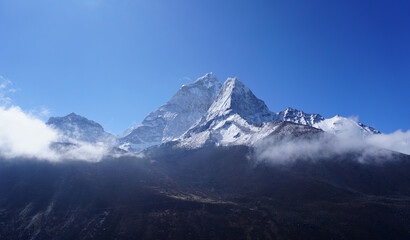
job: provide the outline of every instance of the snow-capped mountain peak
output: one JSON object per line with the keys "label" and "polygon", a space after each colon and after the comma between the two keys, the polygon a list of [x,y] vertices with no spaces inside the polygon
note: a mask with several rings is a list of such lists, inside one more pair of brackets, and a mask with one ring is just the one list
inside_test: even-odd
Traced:
{"label": "snow-capped mountain peak", "polygon": [[105,132],[101,125],[82,116],[72,113],[64,117],[50,118],[47,124],[58,130],[69,141],[73,140],[89,142],[116,142],[120,148],[135,152],[139,152],[149,147],[176,140],[178,146],[191,147],[200,147],[208,144],[219,145],[232,145],[236,144],[251,145],[268,136],[277,134],[298,136],[303,133],[323,131],[339,135],[346,134],[352,131],[364,136],[381,133],[373,128],[365,125],[352,118],[345,118],[337,115],[327,120],[319,114],[311,114],[289,107],[279,113],[272,113],[263,101],[256,97],[250,89],[237,77],[227,79],[222,86],[215,74],[210,72],[193,82],[182,86],[167,103],[147,115],[139,125],[128,129],[121,135],[115,137]]}
{"label": "snow-capped mountain peak", "polygon": [[141,124],[128,130],[126,136],[120,138],[120,142],[124,148],[138,152],[148,147],[164,143],[179,137],[203,116],[204,116],[212,103],[215,99],[222,85],[213,73],[209,73],[204,76],[199,78],[194,82],[189,84],[183,85],[169,101],[154,111],[148,114],[141,123]]}
{"label": "snow-capped mountain peak", "polygon": [[[227,79],[222,85],[213,73],[209,73],[191,83],[183,85],[169,101],[147,116],[140,125],[129,129],[119,140],[120,145],[123,149],[138,152],[152,146],[172,141],[178,141],[177,145],[187,147],[200,147],[208,144],[217,145],[227,145],[238,144],[251,145],[272,134],[279,133],[276,128],[280,129],[281,134],[285,134],[281,126],[285,126],[298,132],[311,131],[315,132],[314,127],[333,133],[340,132],[335,130],[340,125],[317,114],[310,114],[290,107],[278,113],[272,113],[263,101],[257,98],[249,88],[237,77]],[[374,133],[378,131],[355,121],[354,126],[366,133]],[[292,122],[296,124],[281,124],[281,122]],[[349,119],[343,121],[353,124]]]}
{"label": "snow-capped mountain peak", "polygon": [[[347,129],[354,129],[365,134],[369,134],[378,133],[378,131],[370,127],[364,125],[354,120],[337,116],[331,119],[326,119],[318,114],[311,114],[292,108],[288,108],[276,114],[271,112],[262,100],[258,99],[238,78],[228,78],[222,87],[217,97],[210,107],[206,115],[179,138],[177,146],[193,148],[209,145],[252,145],[269,136],[279,134],[297,136],[306,132],[318,133],[318,128],[324,131],[337,134],[340,134],[343,128],[339,126],[347,126]],[[295,124],[284,124],[287,122],[292,122]],[[285,131],[281,126],[287,126]]]}
{"label": "snow-capped mountain peak", "polygon": [[187,132],[179,138],[177,145],[190,148],[194,147],[198,147],[210,144],[215,145],[225,145],[240,144],[247,145],[255,143],[260,139],[269,135],[275,129],[276,123],[271,122],[275,115],[270,111],[263,101],[257,98],[250,89],[245,86],[238,78],[228,78],[224,84],[215,100],[212,104],[204,117],[190,128]]}
{"label": "snow-capped mountain peak", "polygon": [[[221,84],[217,77],[216,76],[213,72],[211,72],[197,79],[194,83],[188,84],[189,85],[193,85],[198,84],[204,85],[205,87],[210,88],[216,85],[218,85],[220,86]],[[183,86],[187,86],[187,85],[183,85]]]}
{"label": "snow-capped mountain peak", "polygon": [[321,129],[327,132],[332,133],[338,135],[343,135],[347,137],[351,135],[355,135],[359,134],[363,136],[367,136],[373,134],[380,134],[380,132],[372,127],[367,126],[359,122],[355,119],[351,118],[346,118],[336,114],[333,118],[325,119],[319,122],[314,124],[313,126]]}
{"label": "snow-capped mountain peak", "polygon": [[68,141],[66,142],[75,141],[80,141],[94,143],[100,142],[114,144],[115,140],[114,136],[104,131],[102,126],[96,122],[74,113],[71,113],[66,116],[62,117],[51,117],[46,124],[52,127],[61,133],[62,137],[61,141]]}
{"label": "snow-capped mountain peak", "polygon": [[317,123],[324,120],[324,119],[321,115],[317,114],[308,114],[302,111],[292,108],[288,107],[283,111],[277,113],[277,119],[275,120],[282,121],[288,121],[296,123],[305,125],[312,126]]}
{"label": "snow-capped mountain peak", "polygon": [[235,78],[228,78],[222,87],[216,99],[211,106],[208,111],[206,118],[206,120],[210,120],[216,118],[226,116],[230,114],[237,114],[250,123],[257,123],[269,121],[273,120],[273,115],[263,101],[259,99],[254,95],[250,89],[245,86],[236,76]]}

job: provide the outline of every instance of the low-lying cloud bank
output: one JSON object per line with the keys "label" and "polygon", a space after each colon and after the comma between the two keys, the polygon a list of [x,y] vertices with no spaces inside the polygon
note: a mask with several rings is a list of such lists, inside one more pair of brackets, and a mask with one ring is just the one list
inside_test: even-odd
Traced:
{"label": "low-lying cloud bank", "polygon": [[21,108],[14,106],[8,107],[4,106],[0,106],[0,155],[5,158],[34,158],[55,161],[60,161],[65,159],[95,161],[99,160],[109,152],[109,147],[103,144],[91,144],[83,142],[73,141],[75,144],[62,151],[54,146],[63,138],[60,133],[47,125],[41,120],[35,116],[24,112]]}
{"label": "low-lying cloud bank", "polygon": [[399,130],[395,132],[390,134],[384,134],[374,135],[368,136],[366,139],[366,143],[370,144],[371,145],[395,151],[410,155],[410,130],[404,132],[401,130]]}
{"label": "low-lying cloud bank", "polygon": [[[8,96],[16,91],[10,80],[0,76],[0,157],[8,159],[24,158],[28,158],[52,161],[73,160],[99,161],[110,152],[111,146],[101,143],[93,144],[77,141],[73,139],[69,139],[65,136],[49,126],[37,116],[49,115],[47,109],[40,109],[40,111],[25,112],[20,107],[12,105],[12,99]],[[72,144],[62,143],[68,141]],[[36,116],[34,112],[39,112]]]}
{"label": "low-lying cloud bank", "polygon": [[[107,143],[88,143],[70,139],[49,126],[43,121],[32,113],[27,113],[17,106],[13,106],[8,94],[14,92],[11,81],[0,76],[0,157],[9,159],[22,158],[32,158],[52,161],[73,160],[98,161],[110,153],[115,142]],[[404,132],[400,130],[390,134],[365,135],[351,124],[347,124],[335,135],[324,133],[313,138],[295,138],[284,140],[268,139],[255,146],[255,153],[259,160],[283,163],[302,158],[314,159],[325,158],[337,154],[360,152],[363,160],[370,156],[388,157],[392,152],[387,150],[397,151],[406,154],[410,154],[410,131]]]}
{"label": "low-lying cloud bank", "polygon": [[0,109],[0,151],[3,156],[10,158],[22,156],[27,157],[32,157],[49,158],[54,157],[49,147],[51,142],[58,141],[58,133],[51,129],[42,121],[33,116],[26,114],[18,107],[13,106],[8,108],[1,106]]}
{"label": "low-lying cloud bank", "polygon": [[[32,114],[24,112],[22,109],[16,106],[0,106],[0,156],[7,159],[20,158],[32,158],[52,161],[73,160],[98,161],[111,152],[111,147],[103,143],[90,143],[77,141],[71,138],[70,144],[60,142],[67,142],[67,137],[63,135]],[[347,128],[336,135],[325,133],[319,135],[312,138],[296,138],[276,140],[273,138],[259,143],[255,148],[256,157],[260,160],[281,163],[291,162],[301,158],[310,159],[318,159],[346,153],[356,152],[360,152],[361,156],[358,160],[376,156],[388,158],[391,153],[389,150],[410,154],[410,131],[404,132],[400,130],[390,134],[380,134],[365,136],[356,129]]]}
{"label": "low-lying cloud bank", "polygon": [[358,161],[366,161],[366,159],[377,159],[382,160],[391,158],[393,151],[406,154],[410,154],[410,131],[404,132],[400,130],[390,134],[380,134],[364,135],[355,128],[347,127],[336,135],[324,132],[316,136],[307,138],[301,138],[277,139],[273,138],[263,141],[256,145],[255,152],[257,159],[261,161],[267,161],[275,163],[285,163],[294,161],[298,159],[308,159],[313,160],[325,158],[348,153],[358,153]]}

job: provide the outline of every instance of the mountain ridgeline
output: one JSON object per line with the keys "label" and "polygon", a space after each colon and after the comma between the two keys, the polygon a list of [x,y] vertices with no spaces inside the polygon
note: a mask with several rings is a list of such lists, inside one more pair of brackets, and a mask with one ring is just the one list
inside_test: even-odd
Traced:
{"label": "mountain ridgeline", "polygon": [[[277,113],[270,111],[264,102],[256,97],[238,78],[229,78],[222,85],[214,74],[210,73],[184,86],[166,103],[150,114],[137,126],[131,127],[118,137],[105,132],[100,124],[73,113],[63,117],[50,118],[47,124],[61,135],[54,149],[68,152],[77,146],[84,161],[60,158],[58,163],[29,157],[8,159],[0,156],[0,239],[11,240],[132,239],[239,239],[289,239],[304,240],[337,239],[410,240],[410,156],[384,149],[356,148],[355,138],[348,137],[349,149],[334,137],[352,130],[357,138],[381,136],[379,131],[349,118],[338,116],[326,119],[318,114],[309,114],[290,108]],[[78,146],[95,146],[107,145],[116,154],[107,154],[97,161],[87,161],[88,155]],[[293,160],[277,161],[287,155]],[[295,154],[302,148],[303,154]],[[272,156],[274,161],[264,159]]]}
{"label": "mountain ridgeline", "polygon": [[333,134],[343,133],[347,127],[355,129],[364,135],[379,134],[378,130],[348,118],[337,115],[333,118],[327,119],[318,114],[310,114],[289,107],[283,111],[275,113],[269,110],[265,103],[254,95],[250,89],[246,87],[242,81],[237,78],[228,78],[223,85],[213,73],[209,73],[193,82],[182,86],[172,98],[166,103],[147,115],[139,125],[129,128],[122,134],[115,137],[105,132],[99,124],[73,113],[64,117],[50,118],[48,124],[61,132],[64,137],[63,141],[70,141],[75,140],[93,143],[100,142],[108,143],[127,151],[134,152],[140,152],[148,148],[170,142],[177,143],[174,145],[189,148],[196,148],[211,144],[216,146],[231,145],[251,145],[272,133],[279,122],[287,121],[302,125],[308,129],[317,128]]}
{"label": "mountain ridgeline", "polygon": [[56,129],[62,133],[62,141],[80,141],[92,143],[102,142],[107,143],[115,143],[115,137],[111,134],[104,131],[103,127],[99,124],[95,122],[79,115],[72,113],[64,117],[51,117],[46,124]]}

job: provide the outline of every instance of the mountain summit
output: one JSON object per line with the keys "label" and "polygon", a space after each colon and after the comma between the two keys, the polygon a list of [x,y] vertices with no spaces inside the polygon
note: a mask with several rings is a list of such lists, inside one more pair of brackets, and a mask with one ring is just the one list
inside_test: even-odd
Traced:
{"label": "mountain summit", "polygon": [[278,117],[270,111],[263,101],[259,99],[237,78],[228,78],[222,87],[215,101],[211,106],[205,116],[180,137],[177,145],[186,148],[195,148],[210,145],[224,146],[231,145],[252,145],[269,136],[274,133],[284,135],[300,135],[296,132],[303,133],[311,131],[316,133],[317,129],[302,125],[294,124],[288,124],[281,121],[272,121]]}
{"label": "mountain summit", "polygon": [[347,137],[353,134],[365,136],[368,136],[372,134],[380,134],[381,132],[372,127],[367,126],[361,123],[356,120],[350,118],[346,118],[339,115],[337,115],[332,118],[328,119],[324,119],[312,125],[314,127],[319,128],[327,132],[338,135],[343,135]]}
{"label": "mountain summit", "polygon": [[234,114],[238,114],[249,123],[256,123],[272,121],[273,119],[273,115],[263,101],[259,99],[253,94],[251,90],[244,85],[237,77],[233,78],[228,78],[222,87],[214,103],[212,104],[207,113],[206,119],[209,120],[217,118]]}
{"label": "mountain summit", "polygon": [[209,73],[190,84],[183,85],[169,101],[154,111],[148,114],[141,123],[141,124],[126,131],[125,136],[119,139],[121,148],[138,152],[148,147],[167,142],[179,137],[206,113],[218,94],[221,87],[221,83],[213,73]]}
{"label": "mountain summit", "polygon": [[288,121],[300,124],[311,126],[324,120],[325,120],[321,115],[317,114],[309,114],[299,110],[288,107],[283,111],[277,113],[276,120],[279,121]]}
{"label": "mountain summit", "polygon": [[251,145],[273,134],[285,136],[290,135],[298,136],[309,132],[316,133],[318,129],[337,135],[360,134],[365,137],[371,134],[379,134],[380,132],[353,119],[337,116],[327,119],[318,114],[311,114],[289,107],[283,111],[276,113],[271,112],[264,102],[255,96],[249,88],[237,77],[229,78],[222,84],[215,75],[211,72],[191,83],[183,85],[168,102],[161,106],[156,110],[148,114],[139,125],[128,129],[121,135],[116,138],[105,132],[100,124],[73,113],[61,118],[50,118],[47,124],[56,128],[68,138],[88,142],[104,142],[116,140],[117,144],[121,149],[134,152],[139,152],[147,148],[169,142],[177,142],[177,145],[190,148],[200,147],[206,145]]}
{"label": "mountain summit", "polygon": [[68,115],[63,117],[52,117],[48,120],[46,124],[52,127],[61,133],[63,139],[60,139],[64,142],[80,141],[84,142],[95,143],[100,142],[114,144],[115,142],[115,137],[112,135],[104,131],[103,127],[99,124],[82,116],[78,115],[74,113]]}

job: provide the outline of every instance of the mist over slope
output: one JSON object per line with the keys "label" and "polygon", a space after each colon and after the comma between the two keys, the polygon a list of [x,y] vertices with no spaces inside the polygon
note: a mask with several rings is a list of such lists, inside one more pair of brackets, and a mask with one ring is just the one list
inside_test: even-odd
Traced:
{"label": "mist over slope", "polygon": [[[258,99],[238,78],[230,78],[222,85],[213,73],[209,73],[190,84],[184,85],[171,100],[147,116],[140,126],[130,128],[122,135],[114,136],[106,132],[100,124],[79,115],[72,113],[64,117],[53,117],[46,123],[36,116],[12,104],[12,100],[6,96],[8,82],[1,85],[0,130],[0,155],[7,158],[28,157],[56,161],[67,159],[76,159],[90,161],[99,161],[105,156],[140,152],[147,148],[170,143],[188,149],[212,145],[219,146],[242,145],[255,147],[262,159],[268,159],[272,156],[283,156],[281,161],[292,160],[304,155],[317,156],[327,152],[346,153],[360,149],[379,154],[384,149],[410,154],[410,132],[397,131],[390,134],[384,134],[359,122],[354,118],[348,118],[337,116],[327,119],[318,114],[310,114],[292,108],[276,113],[270,111],[262,100]],[[270,136],[277,134],[292,135],[295,130],[316,132],[315,127],[327,132],[320,137],[307,140],[298,138],[275,140]],[[287,125],[288,133],[283,131],[281,122],[293,122],[293,125]]]}
{"label": "mist over slope", "polygon": [[[303,155],[312,155],[325,152],[347,152],[357,149],[386,149],[410,154],[410,132],[397,131],[391,134],[384,134],[359,122],[354,118],[334,117],[327,120],[318,114],[310,114],[292,108],[276,113],[270,111],[262,100],[258,99],[238,78],[230,78],[222,85],[212,72],[190,84],[184,85],[171,100],[147,116],[140,126],[129,128],[123,135],[114,136],[104,131],[103,127],[95,122],[73,113],[63,117],[52,117],[46,124],[33,114],[24,111],[17,106],[13,105],[11,99],[6,96],[5,92],[9,82],[3,84],[1,90],[2,102],[0,124],[0,155],[7,158],[22,157],[30,157],[58,161],[65,159],[75,159],[97,161],[108,155],[129,152],[140,152],[147,148],[172,142],[184,148],[194,148],[212,145],[243,145],[257,147],[262,159],[271,156],[282,155],[282,160],[291,159]],[[273,141],[271,137],[265,142],[265,138],[275,133],[277,127],[284,121],[289,121],[301,126],[291,125],[295,128],[303,128],[308,131],[309,127],[319,128],[332,135],[308,140],[301,139]],[[312,133],[317,131],[311,128]]]}
{"label": "mist over slope", "polygon": [[248,239],[410,239],[410,159],[409,155],[410,132],[397,131],[391,134],[384,134],[351,118],[336,116],[327,120],[318,114],[310,114],[291,108],[275,114],[237,78],[230,78],[222,85],[213,74],[209,74],[190,84],[183,86],[170,101],[146,117],[141,124],[130,129],[120,136],[111,135],[98,123],[73,113],[63,117],[52,118],[46,123],[37,116],[9,103],[0,108],[0,239]]}
{"label": "mist over slope", "polygon": [[13,162],[0,160],[0,237],[8,239],[170,239],[329,239],[409,239],[410,221],[410,180],[407,175],[410,170],[410,159],[408,155],[397,154],[388,161],[380,161],[371,156],[365,163],[357,161],[356,153],[332,156],[315,161],[297,160],[285,165],[259,161],[254,157],[252,148],[242,146],[201,148],[186,150],[163,146],[145,152],[144,157],[104,158],[101,162],[67,161],[56,163],[33,161],[29,159],[17,159]]}

